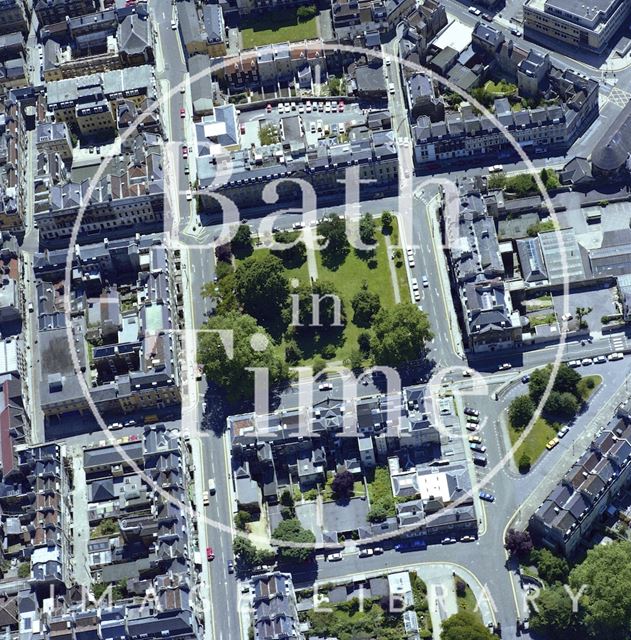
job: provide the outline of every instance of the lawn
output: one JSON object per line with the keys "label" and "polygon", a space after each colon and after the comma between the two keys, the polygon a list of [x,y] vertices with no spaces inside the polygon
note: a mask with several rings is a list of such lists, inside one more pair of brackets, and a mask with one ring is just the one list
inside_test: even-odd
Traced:
{"label": "lawn", "polygon": [[469,612],[479,617],[480,621],[483,621],[481,613],[477,605],[477,601],[473,592],[467,583],[456,575],[454,578],[454,589],[457,581],[462,581],[465,585],[465,593],[461,597],[456,590],[458,611],[459,613],[464,611]]}
{"label": "lawn", "polygon": [[588,401],[592,394],[595,392],[602,381],[602,377],[596,374],[583,377],[578,384],[578,389],[581,394],[583,401]]}
{"label": "lawn", "polygon": [[281,11],[240,18],[240,29],[244,49],[248,49],[269,44],[300,41],[307,39],[314,39],[318,37],[317,16],[303,22],[298,21],[296,9],[285,8]]}
{"label": "lawn", "polygon": [[[545,449],[547,443],[556,436],[557,430],[553,427],[541,416],[535,423],[523,443],[514,451],[514,458],[517,463],[524,453],[529,457],[533,465]],[[511,445],[515,444],[523,431],[516,430],[510,425],[509,430]]]}
{"label": "lawn", "polygon": [[[406,303],[411,301],[407,271],[405,267],[405,257],[401,249],[401,255],[394,261],[401,299],[401,303]],[[398,247],[399,243],[398,218],[393,218],[393,229],[390,236],[391,246],[394,247]]]}

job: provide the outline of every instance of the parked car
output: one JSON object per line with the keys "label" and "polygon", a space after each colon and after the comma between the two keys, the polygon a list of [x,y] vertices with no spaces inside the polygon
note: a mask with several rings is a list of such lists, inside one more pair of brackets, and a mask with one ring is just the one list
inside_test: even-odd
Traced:
{"label": "parked car", "polygon": [[229,574],[235,573],[234,572],[234,565],[233,561],[228,561],[227,564],[227,569]]}
{"label": "parked car", "polygon": [[568,362],[568,366],[569,366],[572,368],[577,368],[581,366],[581,362],[578,360],[573,360]]}
{"label": "parked car", "polygon": [[475,416],[467,416],[467,422],[475,424],[479,424],[480,422],[480,421],[479,417]]}
{"label": "parked car", "polygon": [[179,113],[181,118],[185,118],[186,116],[186,112],[184,108],[180,108]]}
{"label": "parked car", "polygon": [[484,445],[476,443],[471,443],[470,445],[470,449],[475,452],[481,453],[485,453],[486,452],[486,448]]}
{"label": "parked car", "polygon": [[472,423],[467,423],[466,425],[466,429],[469,431],[476,432],[478,428],[478,427],[476,424]]}
{"label": "parked car", "polygon": [[474,454],[473,457],[473,463],[479,466],[486,466],[488,461],[486,455],[480,454]]}
{"label": "parked car", "polygon": [[389,93],[390,95],[394,95],[395,93],[395,87],[394,83],[390,82],[389,85]]}
{"label": "parked car", "polygon": [[441,544],[446,545],[455,543],[458,541],[454,538],[446,537],[441,542]]}
{"label": "parked car", "polygon": [[605,363],[607,362],[607,358],[603,355],[599,355],[594,358],[593,361],[596,364],[600,364]]}
{"label": "parked car", "polygon": [[415,268],[415,262],[413,258],[409,258],[408,261],[410,269],[411,268]]}
{"label": "parked car", "polygon": [[204,491],[203,494],[203,505],[205,506],[209,506],[210,501],[209,500],[209,493],[206,491]]}
{"label": "parked car", "polygon": [[495,500],[495,496],[489,492],[481,491],[479,494],[480,499],[489,502],[494,502]]}
{"label": "parked car", "polygon": [[476,537],[471,535],[466,535],[460,538],[460,542],[472,542],[476,540]]}
{"label": "parked car", "polygon": [[482,19],[488,22],[492,22],[493,20],[493,16],[487,13],[483,13],[481,17],[482,17]]}
{"label": "parked car", "polygon": [[559,444],[559,437],[555,437],[549,441],[546,445],[546,449],[551,450]]}
{"label": "parked car", "polygon": [[186,200],[188,201],[192,201],[193,197],[191,189],[187,190],[185,196],[186,194]]}
{"label": "parked car", "polygon": [[471,377],[473,373],[474,372],[470,369],[466,369],[462,372],[462,376],[465,377]]}
{"label": "parked car", "polygon": [[360,558],[369,557],[373,556],[374,552],[373,549],[368,548],[360,549],[359,554],[358,554]]}
{"label": "parked car", "polygon": [[383,554],[384,550],[383,548],[379,547],[374,547],[373,551],[374,555],[378,555]]}
{"label": "parked car", "polygon": [[267,113],[271,113],[273,109],[272,105],[268,103],[266,107],[266,111]]}
{"label": "parked car", "polygon": [[508,370],[512,368],[512,364],[508,363],[504,363],[500,365],[498,369],[501,371],[504,370]]}
{"label": "parked car", "polygon": [[476,16],[480,16],[481,15],[481,11],[475,7],[474,6],[470,6],[468,9],[469,13],[470,13]]}
{"label": "parked car", "polygon": [[607,358],[610,361],[616,361],[624,358],[624,353],[620,352],[615,352],[613,353],[608,355]]}
{"label": "parked car", "polygon": [[467,415],[476,417],[479,416],[479,410],[476,409],[471,407],[465,407],[463,412]]}
{"label": "parked car", "polygon": [[413,291],[414,290],[418,290],[419,288],[418,282],[416,278],[412,278],[411,283]]}
{"label": "parked car", "polygon": [[325,382],[327,383],[323,383],[319,384],[319,387],[318,387],[320,391],[327,391],[332,390],[333,387],[331,383]]}
{"label": "parked car", "polygon": [[340,561],[344,558],[342,558],[342,554],[339,552],[334,552],[336,553],[332,553],[327,556],[327,560],[330,562]]}
{"label": "parked car", "polygon": [[581,365],[584,366],[589,366],[593,364],[593,360],[590,358],[585,358],[581,360]]}
{"label": "parked car", "polygon": [[183,145],[181,149],[182,157],[183,159],[187,159],[188,157],[188,147],[185,145]]}
{"label": "parked car", "polygon": [[522,383],[526,384],[527,383],[530,381],[530,375],[523,375],[521,379]]}
{"label": "parked car", "polygon": [[206,550],[206,556],[208,561],[210,561],[214,560],[215,556],[214,552],[212,548],[213,547],[207,547]]}
{"label": "parked car", "polygon": [[569,426],[565,426],[559,430],[557,434],[557,437],[561,439],[562,438],[568,433],[570,429]]}
{"label": "parked car", "polygon": [[468,437],[468,441],[471,443],[476,443],[481,444],[482,442],[482,440],[480,436],[476,435],[472,435]]}

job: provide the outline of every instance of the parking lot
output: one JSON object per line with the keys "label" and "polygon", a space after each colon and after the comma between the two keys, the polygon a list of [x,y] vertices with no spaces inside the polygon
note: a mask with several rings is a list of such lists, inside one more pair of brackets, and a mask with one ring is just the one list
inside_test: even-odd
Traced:
{"label": "parking lot", "polygon": [[[584,319],[588,324],[589,331],[601,331],[602,328],[601,317],[615,314],[617,311],[614,301],[615,287],[592,287],[592,288],[573,291],[569,292],[568,308],[570,314],[575,315],[575,311],[577,307],[589,308],[593,309]],[[564,296],[561,294],[554,294],[553,299],[554,307],[558,318],[561,318],[564,313]]]}

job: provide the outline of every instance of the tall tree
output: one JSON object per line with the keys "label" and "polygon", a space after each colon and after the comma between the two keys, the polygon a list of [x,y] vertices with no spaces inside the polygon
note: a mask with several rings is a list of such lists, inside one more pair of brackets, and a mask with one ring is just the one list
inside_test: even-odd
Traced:
{"label": "tall tree", "polygon": [[[281,559],[287,562],[293,563],[298,562],[305,562],[313,557],[315,551],[314,547],[315,539],[315,535],[311,531],[304,529],[298,519],[294,518],[281,521],[274,531],[272,536],[279,548],[278,552]],[[278,542],[281,541],[296,543],[296,546],[284,546]]]}
{"label": "tall tree", "polygon": [[478,616],[471,612],[465,611],[461,611],[443,621],[441,633],[441,640],[494,640],[495,636],[486,628]]}
{"label": "tall tree", "polygon": [[250,255],[252,252],[252,239],[250,227],[246,224],[240,224],[231,242],[232,250],[236,257],[241,258]]}
{"label": "tall tree", "polygon": [[[208,330],[200,333],[198,345],[198,362],[203,365],[207,377],[226,390],[228,397],[235,401],[254,400],[254,374],[246,369],[250,367],[261,367],[267,369],[271,386],[288,379],[288,369],[286,363],[276,355],[272,339],[256,322],[251,316],[232,311],[223,315],[212,317],[203,327]],[[219,330],[228,331],[232,339],[233,355],[229,358],[229,352],[222,342],[220,334],[215,332]]]}
{"label": "tall tree", "polygon": [[371,213],[366,212],[362,217],[360,221],[359,228],[359,233],[361,241],[365,244],[371,245],[375,243],[375,237],[376,227],[374,219]]}
{"label": "tall tree", "polygon": [[341,261],[349,251],[349,246],[346,229],[346,224],[344,218],[334,215],[329,218],[318,223],[317,230],[318,234],[321,238],[323,257],[328,258],[330,261],[334,259]]}
{"label": "tall tree", "polygon": [[353,297],[351,301],[351,305],[353,309],[353,323],[360,327],[369,327],[374,317],[379,311],[381,307],[380,299],[378,294],[369,290],[366,282],[364,282],[361,289]]}
{"label": "tall tree", "polygon": [[522,558],[528,557],[533,548],[531,537],[528,531],[521,531],[512,528],[508,530],[505,541],[505,547],[510,555]]}
{"label": "tall tree", "polygon": [[537,634],[555,640],[563,640],[567,638],[577,637],[579,618],[578,614],[572,612],[572,600],[562,585],[556,584],[540,592],[533,604],[529,619],[529,628]]}
{"label": "tall tree", "polygon": [[259,257],[252,256],[243,261],[238,267],[235,273],[235,293],[245,312],[260,320],[276,319],[287,303],[289,288],[287,277],[281,260],[270,254]]}
{"label": "tall tree", "polygon": [[371,348],[376,365],[395,366],[419,359],[424,351],[425,345],[433,336],[427,315],[415,305],[410,303],[403,303],[391,308],[383,308],[374,318],[373,329],[374,333],[371,343]]}
{"label": "tall tree", "polygon": [[512,401],[509,407],[509,420],[514,429],[521,429],[525,428],[533,417],[536,407],[530,396],[524,394],[517,397]]}

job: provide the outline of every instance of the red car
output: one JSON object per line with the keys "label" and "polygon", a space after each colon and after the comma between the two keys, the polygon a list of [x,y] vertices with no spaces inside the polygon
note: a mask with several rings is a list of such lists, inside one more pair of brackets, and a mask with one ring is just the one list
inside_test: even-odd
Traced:
{"label": "red car", "polygon": [[186,114],[186,113],[184,108],[180,108],[179,113],[181,118],[185,118]]}
{"label": "red car", "polygon": [[182,146],[182,157],[185,159],[189,158],[188,157],[188,147],[186,146]]}
{"label": "red car", "polygon": [[214,552],[211,546],[206,549],[206,552],[207,560],[210,561],[214,560],[215,556]]}
{"label": "red car", "polygon": [[272,105],[271,104],[267,104],[266,109],[267,113],[271,113],[272,109]]}

